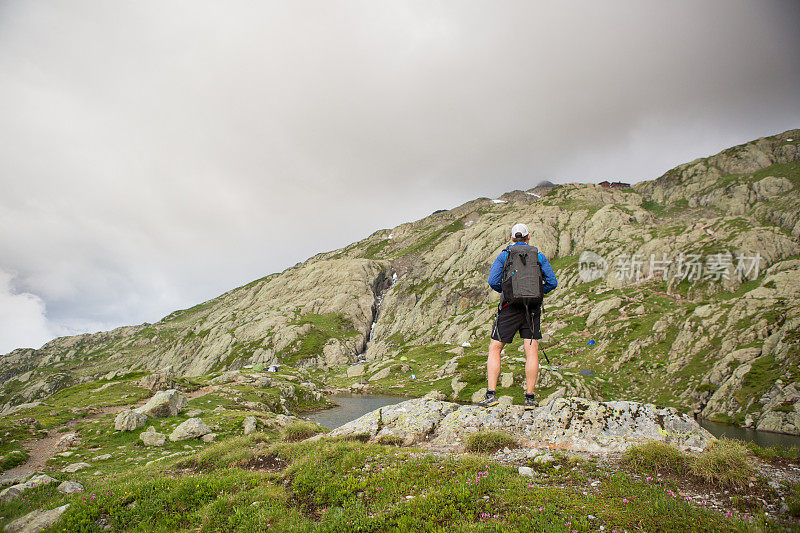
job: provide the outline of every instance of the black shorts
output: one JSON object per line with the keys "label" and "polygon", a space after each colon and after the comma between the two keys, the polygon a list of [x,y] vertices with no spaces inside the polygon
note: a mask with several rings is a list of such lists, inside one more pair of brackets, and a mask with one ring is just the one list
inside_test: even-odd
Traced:
{"label": "black shorts", "polygon": [[541,305],[529,306],[530,318],[526,317],[526,311],[524,306],[520,304],[509,304],[504,306],[502,303],[498,306],[499,309],[495,323],[492,331],[491,338],[507,344],[511,343],[517,332],[519,332],[522,339],[541,339],[542,335],[540,330],[541,310]]}

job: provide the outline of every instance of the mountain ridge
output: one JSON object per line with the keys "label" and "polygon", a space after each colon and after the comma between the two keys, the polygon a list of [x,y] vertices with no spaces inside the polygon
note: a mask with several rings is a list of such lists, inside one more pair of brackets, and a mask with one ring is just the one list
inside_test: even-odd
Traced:
{"label": "mountain ridge", "polygon": [[[631,189],[607,190],[593,184],[568,184],[511,191],[495,199],[481,198],[373,234],[342,248],[318,254],[279,273],[270,274],[190,308],[173,312],[156,323],[122,327],[106,332],[58,338],[39,349],[17,349],[3,357],[0,373],[5,409],[47,397],[63,387],[90,380],[118,368],[191,377],[256,365],[284,364],[332,386],[352,386],[351,365],[361,363],[371,388],[397,392],[413,373],[431,381],[415,383],[415,393],[434,388],[464,402],[484,384],[481,351],[491,325],[495,298],[485,285],[489,265],[506,240],[511,223],[524,219],[532,229],[534,242],[550,258],[559,278],[559,289],[546,301],[545,344],[566,368],[590,370],[593,376],[576,373],[565,378],[544,370],[538,387],[549,396],[579,393],[593,399],[629,398],[664,403],[713,419],[745,423],[772,430],[798,433],[796,350],[791,344],[798,299],[800,236],[800,130],[790,130],[675,167],[654,180],[636,183]],[[634,283],[608,273],[601,279],[584,283],[578,269],[579,254],[589,250],[608,257],[635,254],[719,253],[725,249],[764,257],[764,272],[754,279],[699,280],[690,284],[665,279]],[[591,352],[578,343],[591,337],[598,341]],[[773,298],[772,310],[758,298]],[[786,379],[776,390],[775,380]]]}

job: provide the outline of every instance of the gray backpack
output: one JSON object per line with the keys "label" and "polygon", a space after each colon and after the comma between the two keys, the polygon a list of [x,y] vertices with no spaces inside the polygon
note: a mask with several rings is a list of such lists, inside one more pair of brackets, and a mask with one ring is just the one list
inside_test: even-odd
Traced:
{"label": "gray backpack", "polygon": [[513,245],[506,248],[508,255],[504,265],[501,285],[504,302],[529,306],[541,305],[543,298],[543,284],[541,266],[538,259],[538,250],[535,246],[525,245]]}

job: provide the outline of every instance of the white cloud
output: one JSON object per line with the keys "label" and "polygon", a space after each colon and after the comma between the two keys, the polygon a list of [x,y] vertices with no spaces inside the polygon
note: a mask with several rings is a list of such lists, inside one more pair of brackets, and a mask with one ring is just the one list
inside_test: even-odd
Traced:
{"label": "white cloud", "polygon": [[[501,9],[489,2],[405,2],[399,3],[307,1],[32,2],[8,0],[0,5],[0,269],[17,274],[2,300],[30,320],[31,344],[54,327],[78,332],[154,320],[321,252],[343,246],[368,234],[480,196],[492,197],[548,180],[651,179],[670,167],[738,143],[799,126],[800,48],[797,44],[800,4],[727,0],[607,2],[508,1]],[[298,228],[317,228],[310,237]]]}
{"label": "white cloud", "polygon": [[39,297],[30,293],[17,293],[12,290],[12,274],[0,269],[0,354],[9,352],[15,348],[22,347],[38,348],[56,335],[64,333],[60,328],[50,323],[47,318],[45,302]]}

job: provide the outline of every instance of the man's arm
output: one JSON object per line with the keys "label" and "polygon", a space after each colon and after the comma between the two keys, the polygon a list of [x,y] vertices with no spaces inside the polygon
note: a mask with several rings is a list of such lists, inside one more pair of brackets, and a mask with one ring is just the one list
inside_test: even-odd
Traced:
{"label": "man's arm", "polygon": [[496,292],[502,292],[501,284],[503,269],[508,252],[504,250],[496,258],[491,267],[488,282],[489,286]]}
{"label": "man's arm", "polygon": [[543,278],[543,293],[546,294],[557,288],[557,280],[551,265],[543,253],[539,252],[539,259],[541,266]]}

